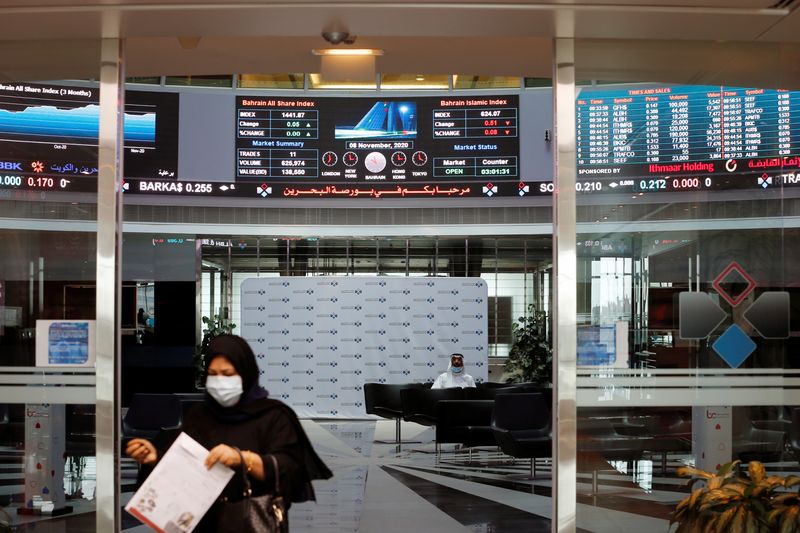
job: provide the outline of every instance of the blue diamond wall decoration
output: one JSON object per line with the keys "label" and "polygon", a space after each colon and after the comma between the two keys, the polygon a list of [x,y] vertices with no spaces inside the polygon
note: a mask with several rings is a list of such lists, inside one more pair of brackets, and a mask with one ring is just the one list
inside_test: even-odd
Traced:
{"label": "blue diamond wall decoration", "polygon": [[745,334],[743,330],[736,325],[731,325],[714,343],[712,347],[726,363],[733,368],[739,367],[749,356],[756,348],[756,345],[750,337]]}

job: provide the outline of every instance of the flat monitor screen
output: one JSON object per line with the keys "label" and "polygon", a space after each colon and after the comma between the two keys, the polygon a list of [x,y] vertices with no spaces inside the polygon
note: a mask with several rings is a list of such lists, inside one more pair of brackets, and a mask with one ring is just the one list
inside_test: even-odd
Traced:
{"label": "flat monitor screen", "polygon": [[800,92],[795,91],[718,86],[640,86],[581,90],[576,102],[576,158],[579,189],[597,187],[620,193],[753,188],[758,189],[800,185]]}
{"label": "flat monitor screen", "polygon": [[263,197],[304,198],[371,198],[392,197],[415,198],[519,195],[519,98],[515,95],[472,97],[364,98],[281,98],[262,96],[238,96],[236,100],[235,174],[238,188],[241,182],[255,195]]}
{"label": "flat monitor screen", "polygon": [[[94,190],[98,173],[99,103],[99,92],[97,88],[18,83],[0,83],[0,185],[9,188],[29,188],[45,190]],[[178,179],[178,94],[128,91],[126,97],[124,124],[124,175],[129,178],[160,179]]]}

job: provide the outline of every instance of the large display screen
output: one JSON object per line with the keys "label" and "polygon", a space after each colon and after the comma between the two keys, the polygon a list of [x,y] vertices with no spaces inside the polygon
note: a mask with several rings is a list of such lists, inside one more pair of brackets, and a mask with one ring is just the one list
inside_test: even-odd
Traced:
{"label": "large display screen", "polygon": [[[0,171],[3,175],[0,182],[22,180],[26,186],[30,183],[52,184],[39,188],[70,189],[73,182],[81,181],[81,189],[91,189],[97,176],[99,121],[99,93],[95,88],[13,83],[0,83]],[[153,179],[178,179],[178,94],[128,91],[126,95],[124,126],[124,168],[126,177]]]}
{"label": "large display screen", "polygon": [[260,96],[238,96],[236,102],[236,180],[254,185],[256,194],[264,197],[314,198],[399,197],[444,197],[517,195],[519,182],[519,107],[517,95],[500,96],[415,98],[280,98]]}
{"label": "large display screen", "polygon": [[577,164],[578,181],[588,189],[599,179],[612,189],[641,191],[692,190],[723,188],[766,188],[779,184],[792,185],[797,183],[800,169],[800,93],[792,91],[714,86],[671,86],[667,87],[635,87],[612,90],[588,90],[580,94],[576,104]]}

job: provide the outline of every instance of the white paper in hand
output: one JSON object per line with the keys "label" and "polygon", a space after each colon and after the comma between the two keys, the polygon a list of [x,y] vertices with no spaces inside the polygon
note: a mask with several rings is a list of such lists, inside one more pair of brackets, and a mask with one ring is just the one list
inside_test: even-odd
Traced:
{"label": "white paper in hand", "polygon": [[209,470],[203,463],[210,452],[185,433],[181,433],[174,443],[164,455],[137,492],[132,497],[125,510],[155,530],[164,533],[188,533],[192,531],[221,493],[234,474],[232,469],[217,463]]}

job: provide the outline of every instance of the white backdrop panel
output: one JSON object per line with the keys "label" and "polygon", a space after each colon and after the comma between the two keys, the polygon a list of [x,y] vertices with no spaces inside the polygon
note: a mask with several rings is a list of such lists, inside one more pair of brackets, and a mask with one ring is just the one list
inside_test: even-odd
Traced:
{"label": "white backdrop panel", "polygon": [[488,374],[488,295],[486,283],[479,278],[342,277],[283,277],[279,278],[249,278],[241,286],[242,336],[249,342],[256,354],[262,377],[261,381],[273,397],[283,399],[303,418],[366,418],[363,388],[365,382],[398,383],[431,381],[447,367],[450,353],[464,353],[466,370],[478,381],[486,381]]}

